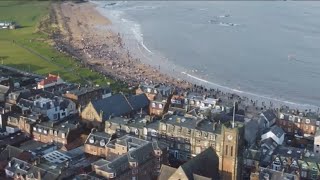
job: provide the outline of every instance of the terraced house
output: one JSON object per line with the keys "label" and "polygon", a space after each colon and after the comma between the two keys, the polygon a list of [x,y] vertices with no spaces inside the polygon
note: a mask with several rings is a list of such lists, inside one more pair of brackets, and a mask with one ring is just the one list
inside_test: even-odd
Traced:
{"label": "terraced house", "polygon": [[279,112],[278,114],[277,125],[283,128],[284,132],[285,130],[287,134],[308,137],[313,137],[320,126],[320,121],[319,117],[313,114],[309,113],[289,113]]}
{"label": "terraced house", "polygon": [[38,124],[33,127],[33,139],[37,141],[40,141],[44,143],[51,143],[51,142],[55,143],[59,145],[59,147],[65,146],[71,143],[80,137],[81,129],[78,123],[75,124],[67,121],[65,122],[43,122]]}

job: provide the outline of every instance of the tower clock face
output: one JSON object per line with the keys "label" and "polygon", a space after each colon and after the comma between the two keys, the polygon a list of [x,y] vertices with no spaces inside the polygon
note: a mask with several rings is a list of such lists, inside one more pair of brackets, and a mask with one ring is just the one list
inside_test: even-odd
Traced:
{"label": "tower clock face", "polygon": [[232,140],[233,138],[233,136],[232,135],[228,135],[227,138],[228,140]]}

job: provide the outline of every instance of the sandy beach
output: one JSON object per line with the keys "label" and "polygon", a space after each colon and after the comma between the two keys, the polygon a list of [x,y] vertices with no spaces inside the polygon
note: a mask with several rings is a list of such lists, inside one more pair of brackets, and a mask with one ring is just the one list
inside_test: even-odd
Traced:
{"label": "sandy beach", "polygon": [[99,72],[118,80],[124,81],[130,86],[135,86],[143,82],[150,83],[164,83],[187,89],[191,84],[183,80],[178,80],[159,72],[159,69],[154,68],[149,65],[142,63],[140,59],[133,57],[128,49],[124,45],[120,35],[111,31],[100,27],[106,27],[112,24],[110,20],[100,14],[96,9],[94,3],[79,3],[66,2],[62,3],[57,3],[53,5],[55,20],[58,23],[61,30],[60,34],[55,37],[56,44],[56,48],[61,51],[65,51],[71,54],[84,63],[87,66]]}

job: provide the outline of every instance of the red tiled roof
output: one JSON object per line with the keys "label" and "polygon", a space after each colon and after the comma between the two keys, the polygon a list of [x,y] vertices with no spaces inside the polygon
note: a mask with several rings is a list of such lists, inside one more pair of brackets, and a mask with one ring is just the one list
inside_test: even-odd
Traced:
{"label": "red tiled roof", "polygon": [[50,84],[56,82],[57,82],[57,81],[59,77],[60,76],[49,74],[46,78],[46,79],[41,80],[39,83],[39,85],[45,85]]}

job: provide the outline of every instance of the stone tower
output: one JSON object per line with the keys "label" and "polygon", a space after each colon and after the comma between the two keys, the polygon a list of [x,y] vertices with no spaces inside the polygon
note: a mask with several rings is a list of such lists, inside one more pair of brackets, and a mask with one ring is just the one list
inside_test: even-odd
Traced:
{"label": "stone tower", "polygon": [[242,151],[241,151],[243,144],[243,136],[244,138],[243,132],[244,132],[242,124],[235,123],[235,127],[229,126],[223,126],[222,129],[222,137],[221,150],[222,148],[221,154],[222,158],[221,160],[220,167],[221,179],[226,180],[235,180],[240,179],[241,175],[241,164],[240,166],[241,161]]}

